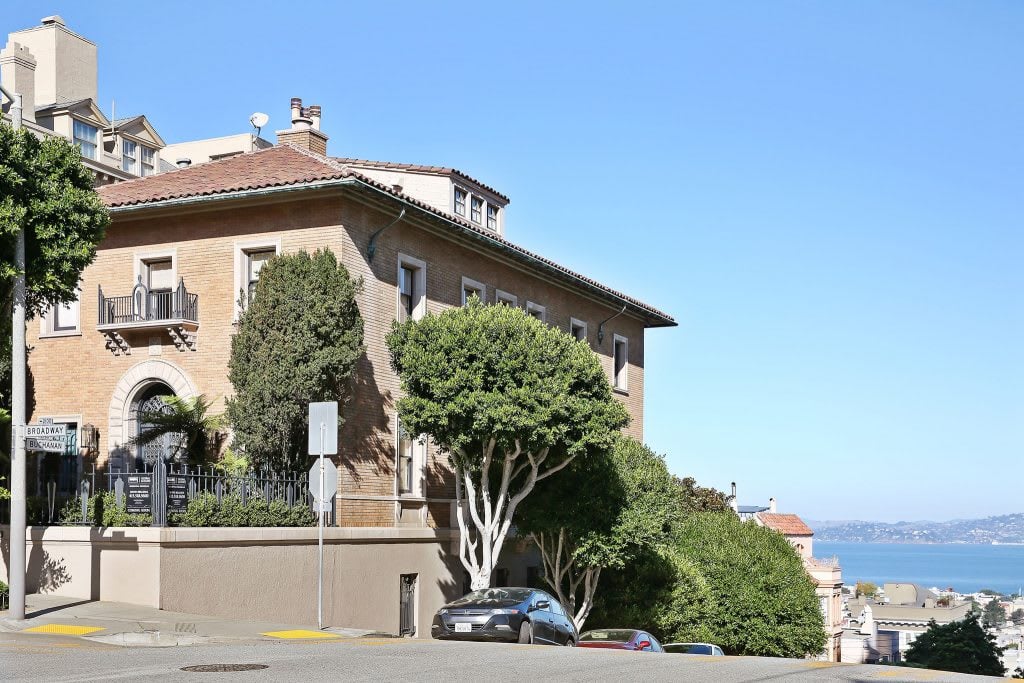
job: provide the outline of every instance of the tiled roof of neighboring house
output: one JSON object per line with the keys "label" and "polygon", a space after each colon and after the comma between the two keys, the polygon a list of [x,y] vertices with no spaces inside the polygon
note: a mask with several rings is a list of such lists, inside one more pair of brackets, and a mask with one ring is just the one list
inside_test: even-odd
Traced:
{"label": "tiled roof of neighboring house", "polygon": [[134,115],[136,116],[125,117],[112,120],[112,125],[116,127],[135,121],[135,120],[143,118],[144,115]]}
{"label": "tiled roof of neighboring house", "polygon": [[780,532],[785,535],[806,536],[813,535],[813,530],[808,527],[798,515],[777,513],[762,512],[758,514],[759,520],[766,526]]}
{"label": "tiled roof of neighboring house", "polygon": [[768,510],[770,508],[763,506],[739,505],[736,510],[741,514],[752,514]]}
{"label": "tiled roof of neighboring house", "polygon": [[456,175],[492,193],[507,202],[511,202],[509,198],[495,189],[456,169],[450,167],[446,167],[366,160],[361,159],[338,157],[331,157],[336,161],[346,165],[361,167],[405,171],[438,175]]}
{"label": "tiled roof of neighboring house", "polygon": [[98,192],[107,206],[114,209],[157,204],[169,200],[233,194],[243,191],[316,184],[320,181],[352,179],[443,220],[464,234],[501,249],[520,262],[536,265],[632,306],[645,316],[648,326],[672,326],[676,324],[671,316],[638,300],[623,294],[512,243],[493,232],[451,215],[365,176],[335,160],[285,144],[146,177],[100,187]]}

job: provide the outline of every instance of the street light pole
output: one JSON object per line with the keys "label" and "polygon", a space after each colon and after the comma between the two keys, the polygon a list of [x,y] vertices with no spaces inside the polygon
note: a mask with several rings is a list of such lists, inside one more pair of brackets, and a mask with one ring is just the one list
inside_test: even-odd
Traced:
{"label": "street light pole", "polygon": [[[25,343],[26,309],[26,289],[25,270],[26,266],[24,226],[20,226],[17,233],[15,253],[15,278],[13,296],[12,333],[12,421],[10,543],[8,570],[9,576],[9,618],[19,620],[25,619],[26,540],[26,455],[24,438],[26,418],[26,347]],[[11,114],[12,128],[16,131],[22,128],[22,94],[10,93],[0,85],[0,91],[12,101]]]}

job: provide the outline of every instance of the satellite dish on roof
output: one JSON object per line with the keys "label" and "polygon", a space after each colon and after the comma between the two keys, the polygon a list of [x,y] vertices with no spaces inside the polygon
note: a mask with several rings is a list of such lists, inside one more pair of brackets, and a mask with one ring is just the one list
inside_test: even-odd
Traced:
{"label": "satellite dish on roof", "polygon": [[261,112],[255,112],[250,117],[250,122],[253,127],[257,129],[257,134],[258,136],[262,127],[268,123],[270,117],[266,114]]}

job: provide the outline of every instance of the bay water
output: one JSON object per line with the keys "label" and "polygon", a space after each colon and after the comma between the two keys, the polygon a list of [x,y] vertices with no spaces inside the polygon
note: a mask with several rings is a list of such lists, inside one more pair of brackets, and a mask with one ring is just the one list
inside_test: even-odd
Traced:
{"label": "bay water", "polygon": [[1016,593],[1024,586],[1024,545],[851,543],[814,541],[814,557],[824,558],[835,556],[839,558],[844,584],[852,587],[857,581],[870,581],[880,586],[886,582],[912,582],[928,587],[951,588],[962,593],[976,592],[983,589],[989,589],[1004,593]]}

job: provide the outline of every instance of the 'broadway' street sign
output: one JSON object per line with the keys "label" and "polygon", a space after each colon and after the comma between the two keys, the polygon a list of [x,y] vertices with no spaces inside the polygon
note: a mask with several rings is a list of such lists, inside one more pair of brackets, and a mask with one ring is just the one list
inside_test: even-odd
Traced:
{"label": "'broadway' street sign", "polygon": [[38,451],[62,453],[66,450],[67,424],[28,424],[26,428],[26,449],[30,451]]}

